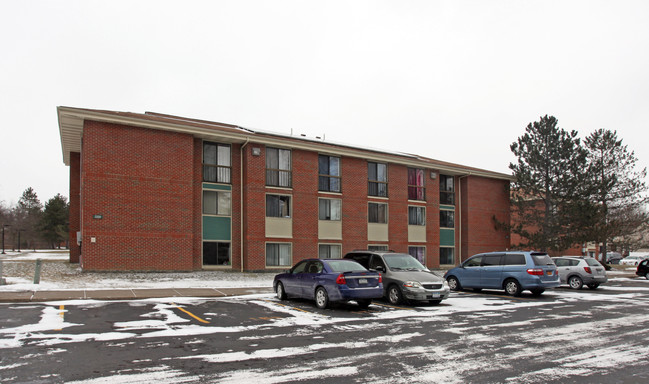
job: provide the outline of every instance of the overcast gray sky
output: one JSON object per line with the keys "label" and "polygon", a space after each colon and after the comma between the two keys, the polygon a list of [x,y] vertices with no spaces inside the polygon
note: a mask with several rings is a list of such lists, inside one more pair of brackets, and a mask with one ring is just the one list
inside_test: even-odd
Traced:
{"label": "overcast gray sky", "polygon": [[649,0],[567,1],[480,0],[476,1],[378,1],[252,1],[16,1],[0,0],[0,202],[15,203],[26,188],[32,186],[43,203],[58,193],[69,196],[69,169],[63,164],[56,107],[63,106],[136,112],[153,111],[285,133],[302,133],[332,141],[406,152],[504,173],[514,158],[508,146],[524,133],[525,126],[546,114],[557,116],[561,128],[578,131],[583,138],[599,127],[617,131],[645,168],[649,163],[647,118],[649,110]]}

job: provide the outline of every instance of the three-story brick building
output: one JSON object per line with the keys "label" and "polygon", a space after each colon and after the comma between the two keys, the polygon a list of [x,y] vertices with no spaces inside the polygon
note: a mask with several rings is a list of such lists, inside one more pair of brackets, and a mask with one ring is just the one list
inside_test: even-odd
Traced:
{"label": "three-story brick building", "polygon": [[71,262],[79,262],[84,270],[177,270],[226,269],[245,271],[285,269],[301,259],[313,257],[339,257],[354,249],[388,249],[412,254],[430,268],[454,264],[475,253],[509,248],[509,233],[497,230],[493,221],[510,222],[509,175],[453,164],[419,156],[332,143],[323,140],[257,131],[232,125],[152,113],[142,114],[59,107],[58,114],[64,161],[70,168],[70,212]]}

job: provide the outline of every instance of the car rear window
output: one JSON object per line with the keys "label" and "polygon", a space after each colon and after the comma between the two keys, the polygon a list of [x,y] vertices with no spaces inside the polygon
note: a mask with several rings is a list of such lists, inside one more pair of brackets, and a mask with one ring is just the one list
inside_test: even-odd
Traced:
{"label": "car rear window", "polygon": [[354,261],[348,260],[329,260],[328,264],[332,272],[358,272],[367,271],[363,266]]}
{"label": "car rear window", "polygon": [[546,254],[537,253],[531,255],[535,265],[537,266],[554,265],[554,263],[550,257]]}
{"label": "car rear window", "polygon": [[592,258],[586,258],[585,260],[589,266],[601,266],[601,264],[596,260]]}

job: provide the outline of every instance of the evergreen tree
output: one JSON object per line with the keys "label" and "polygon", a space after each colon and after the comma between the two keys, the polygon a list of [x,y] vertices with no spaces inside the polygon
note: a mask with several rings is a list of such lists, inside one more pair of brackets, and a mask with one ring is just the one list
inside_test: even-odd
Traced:
{"label": "evergreen tree", "polygon": [[623,235],[629,232],[629,211],[635,215],[634,219],[639,226],[647,221],[647,214],[643,207],[647,200],[646,194],[647,186],[644,181],[646,174],[646,168],[639,171],[636,168],[637,159],[633,151],[629,152],[627,146],[622,144],[622,139],[618,139],[616,132],[600,128],[585,139],[585,145],[588,151],[588,184],[591,194],[591,199],[597,206],[597,214],[590,228],[592,238],[602,245],[602,254],[606,255],[608,243],[612,241],[614,237]]}
{"label": "evergreen tree", "polygon": [[69,205],[66,198],[60,194],[58,194],[46,202],[40,223],[40,228],[42,232],[42,237],[49,242],[52,248],[67,239],[68,229]]}
{"label": "evergreen tree", "polygon": [[39,225],[43,207],[36,193],[30,186],[23,193],[15,210],[15,225],[14,232],[20,230],[24,231],[23,233],[24,239],[34,249],[36,245],[35,242],[40,236],[39,229]]}
{"label": "evergreen tree", "polygon": [[580,197],[583,190],[584,171],[586,164],[586,152],[582,147],[576,131],[567,132],[557,126],[558,122],[556,117],[545,115],[538,122],[530,123],[526,128],[526,133],[509,147],[518,158],[517,164],[509,163],[515,178],[512,187],[512,216],[516,224],[511,227],[512,232],[519,235],[523,242],[517,246],[547,251],[567,249],[577,242],[581,235],[578,230],[581,216],[589,204]]}

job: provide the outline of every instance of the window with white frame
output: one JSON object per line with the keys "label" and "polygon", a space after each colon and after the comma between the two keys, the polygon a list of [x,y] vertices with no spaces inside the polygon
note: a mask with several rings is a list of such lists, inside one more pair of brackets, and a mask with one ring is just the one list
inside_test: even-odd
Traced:
{"label": "window with white frame", "polygon": [[387,168],[387,164],[372,162],[368,162],[368,196],[387,197],[388,195],[388,187]]}
{"label": "window with white frame", "polygon": [[326,155],[319,155],[319,190],[329,192],[341,192],[340,162],[340,158]]}
{"label": "window with white frame", "polygon": [[424,174],[424,170],[422,169],[408,168],[408,200],[418,200],[425,201],[425,187],[424,183],[425,179]]}
{"label": "window with white frame", "polygon": [[368,205],[368,222],[371,223],[387,224],[388,220],[387,216],[388,214],[388,205],[384,203],[377,203],[370,202]]}
{"label": "window with white frame", "polygon": [[440,227],[443,228],[453,228],[455,227],[454,220],[454,211],[446,210],[440,210]]}
{"label": "window with white frame", "polygon": [[426,226],[426,208],[421,206],[408,206],[408,224],[411,225]]}
{"label": "window with white frame", "polygon": [[441,247],[440,250],[440,264],[445,265],[453,265],[455,264],[454,255],[454,248],[448,247]]}
{"label": "window with white frame", "polygon": [[212,215],[231,216],[231,192],[227,191],[207,190],[203,190],[203,214]]}
{"label": "window with white frame", "polygon": [[231,149],[230,145],[207,142],[203,142],[203,181],[209,182],[231,184]]}
{"label": "window with white frame", "polygon": [[341,199],[333,199],[319,198],[319,220],[337,221],[341,220]]}
{"label": "window with white frame", "polygon": [[291,197],[287,195],[280,195],[266,194],[266,217],[287,218],[291,218]]}
{"label": "window with white frame", "polygon": [[286,149],[272,148],[266,148],[266,186],[285,187],[289,188],[292,187],[291,155],[291,151]]}
{"label": "window with white frame", "polygon": [[342,249],[341,245],[337,244],[319,244],[319,258],[324,259],[337,259],[342,258]]}
{"label": "window with white frame", "polygon": [[290,243],[266,243],[266,266],[290,266],[292,263],[292,258],[291,249],[292,247]]}
{"label": "window with white frame", "polygon": [[408,249],[408,253],[415,258],[424,265],[426,265],[426,247],[420,246],[409,246]]}
{"label": "window with white frame", "polygon": [[377,252],[384,251],[388,251],[388,246],[386,245],[369,245],[368,248],[369,251],[373,251]]}

